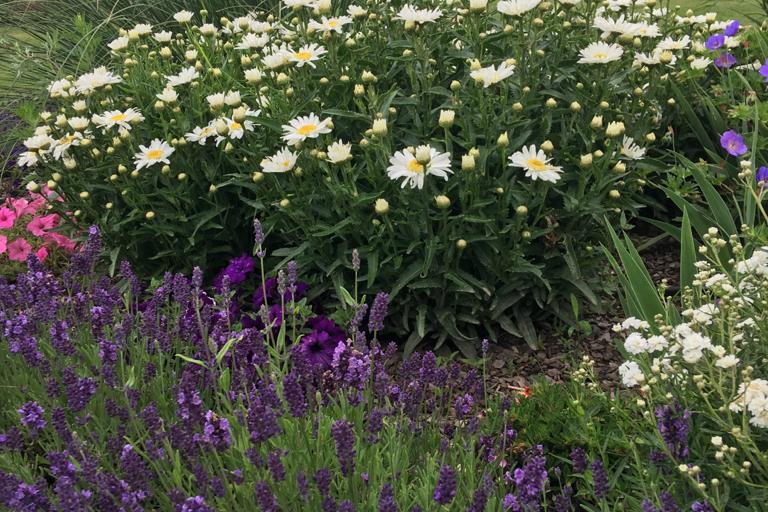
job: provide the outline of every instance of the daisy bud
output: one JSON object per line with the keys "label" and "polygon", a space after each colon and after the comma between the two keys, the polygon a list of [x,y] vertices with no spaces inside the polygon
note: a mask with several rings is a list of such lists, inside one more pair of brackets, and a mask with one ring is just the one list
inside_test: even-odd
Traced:
{"label": "daisy bud", "polygon": [[238,107],[238,108],[234,110],[232,116],[233,120],[239,123],[243,123],[246,119],[247,115],[247,109],[244,107]]}
{"label": "daisy bud", "polygon": [[637,87],[633,90],[633,94],[637,96],[639,96],[643,95],[644,92],[642,88],[638,87]]}
{"label": "daisy bud", "polygon": [[73,170],[78,167],[77,166],[77,161],[73,158],[63,158],[63,162],[66,169],[69,170]]}
{"label": "daisy bud", "polygon": [[113,208],[113,203],[111,202],[109,202],[105,204],[105,209],[109,210]]}
{"label": "daisy bud", "polygon": [[450,207],[451,203],[450,199],[447,196],[443,195],[439,195],[435,197],[435,201],[436,205],[439,209],[446,209]]}
{"label": "daisy bud", "polygon": [[463,250],[467,247],[468,243],[467,241],[463,239],[460,239],[456,241],[456,245],[457,249],[462,250]]}
{"label": "daisy bud", "polygon": [[626,165],[625,163],[620,161],[616,163],[613,169],[616,173],[620,174],[626,172]]}
{"label": "daisy bud", "polygon": [[185,60],[190,63],[192,63],[196,61],[198,56],[198,52],[195,50],[187,50],[185,53]]}
{"label": "daisy bud", "polygon": [[501,147],[507,147],[509,144],[508,132],[506,131],[499,135],[497,139],[497,144]]}
{"label": "daisy bud", "polygon": [[317,5],[317,10],[319,14],[326,14],[330,12],[331,10],[331,0],[320,0]]}
{"label": "daisy bud", "polygon": [[554,150],[554,146],[552,142],[550,140],[546,140],[541,144],[541,148],[544,152],[549,153],[550,153]]}
{"label": "daisy bud", "polygon": [[291,97],[294,95],[294,91],[295,92],[293,87],[289,87],[285,92],[286,97],[290,98]]}
{"label": "daisy bud", "polygon": [[218,190],[217,189],[216,185],[212,184],[209,187],[209,193],[213,194],[214,193]]}
{"label": "daisy bud", "polygon": [[645,135],[645,137],[646,141],[650,142],[654,142],[656,139],[656,137],[654,133],[652,132],[650,132]]}
{"label": "daisy bud", "polygon": [[290,82],[290,77],[286,74],[282,72],[280,73],[279,73],[276,80],[279,85],[284,85]]}
{"label": "daisy bud", "polygon": [[164,109],[165,105],[164,101],[158,100],[154,103],[154,109],[157,111],[161,111]]}
{"label": "daisy bud", "polygon": [[361,76],[363,82],[366,83],[372,83],[376,81],[377,81],[377,77],[371,72],[367,70],[364,70]]}
{"label": "daisy bud", "polygon": [[455,80],[453,80],[450,85],[450,87],[451,91],[455,92],[459,90],[461,88],[461,84],[459,81]]}
{"label": "daisy bud", "polygon": [[514,31],[514,27],[512,25],[506,24],[503,28],[504,35],[505,34],[509,34],[513,32]]}
{"label": "daisy bud", "polygon": [[160,49],[159,55],[163,58],[169,58],[172,56],[172,52],[170,48],[166,47],[164,47]]}
{"label": "daisy bud", "polygon": [[529,240],[532,236],[532,234],[529,230],[525,230],[521,232],[521,234],[522,238],[527,240],[528,238]]}
{"label": "daisy bud", "polygon": [[324,86],[327,86],[330,82],[328,78],[324,77],[322,77],[319,81],[320,84]]}
{"label": "daisy bud", "polygon": [[363,85],[361,84],[356,84],[354,87],[354,95],[357,97],[363,96],[365,93],[365,89]]}
{"label": "daisy bud", "polygon": [[674,106],[676,104],[676,100],[674,98],[670,98],[667,100],[667,104],[671,106]]}
{"label": "daisy bud", "polygon": [[609,104],[607,101],[601,101],[599,105],[599,106],[601,109],[605,109],[609,108],[610,105]]}
{"label": "daisy bud", "polygon": [[527,215],[529,210],[528,210],[527,206],[523,205],[521,205],[516,208],[516,213],[521,216],[523,216]]}
{"label": "daisy bud", "polygon": [[166,175],[170,174],[171,168],[170,166],[166,164],[161,169],[162,174]]}
{"label": "daisy bud", "polygon": [[80,141],[80,146],[83,147],[90,147],[92,144],[92,140],[90,139],[84,139]]}
{"label": "daisy bud", "polygon": [[495,192],[499,195],[505,194],[504,193],[504,188],[501,187],[497,187],[495,190]]}
{"label": "daisy bud", "polygon": [[601,150],[597,150],[593,152],[594,157],[599,158],[603,157],[604,155],[603,151]]}
{"label": "daisy bud", "polygon": [[290,203],[289,199],[285,198],[286,199],[282,199],[279,203],[280,207],[285,208],[287,208],[288,207]]}
{"label": "daisy bud", "polygon": [[241,66],[246,67],[251,65],[252,64],[252,60],[249,56],[245,55],[240,57],[240,60]]}
{"label": "daisy bud", "polygon": [[553,98],[548,98],[545,104],[547,108],[555,108],[557,105],[557,100]]}
{"label": "daisy bud", "polygon": [[470,12],[484,12],[487,7],[488,0],[470,0],[469,5]]}
{"label": "daisy bud", "polygon": [[623,122],[610,122],[606,129],[606,135],[609,137],[618,137],[624,134],[625,130],[625,126]]}
{"label": "daisy bud", "polygon": [[480,156],[480,150],[475,147],[474,147],[469,150],[469,154],[474,157],[477,158]]}
{"label": "daisy bud", "polygon": [[74,215],[76,217],[80,217],[82,215],[82,211],[78,209],[79,210],[75,210]]}
{"label": "daisy bud", "polygon": [[613,189],[609,191],[609,197],[612,199],[617,199],[621,197],[621,195],[619,191],[615,189]]}
{"label": "daisy bud", "polygon": [[386,215],[390,210],[389,203],[384,198],[380,198],[375,201],[374,206],[375,213],[379,215]]}
{"label": "daisy bud", "polygon": [[224,152],[227,154],[228,154],[233,152],[235,148],[234,147],[230,142],[227,142],[227,143],[224,148]]}
{"label": "daisy bud", "polygon": [[416,150],[415,155],[416,159],[420,164],[425,165],[429,164],[431,160],[431,150],[429,146],[419,146]]}
{"label": "daisy bud", "polygon": [[228,135],[229,131],[229,127],[227,122],[224,119],[220,118],[214,122],[214,127],[218,135],[223,136]]}
{"label": "daisy bud", "polygon": [[264,174],[263,173],[259,171],[255,171],[252,175],[252,181],[255,183],[261,182],[264,178]]}
{"label": "daisy bud", "polygon": [[441,110],[439,117],[439,126],[446,128],[450,128],[454,124],[455,116],[455,111],[451,110]]}
{"label": "daisy bud", "polygon": [[575,101],[571,103],[569,109],[573,112],[580,112],[582,108],[580,104],[576,101]]}
{"label": "daisy bud", "polygon": [[186,173],[179,173],[177,176],[177,180],[182,181],[182,182],[186,180],[188,176]]}
{"label": "daisy bud", "polygon": [[519,112],[523,110],[524,107],[523,107],[522,103],[518,102],[515,102],[512,106],[512,107],[515,112]]}
{"label": "daisy bud", "polygon": [[533,19],[533,22],[534,26],[539,26],[539,27],[544,25],[544,20],[538,17],[537,17]]}
{"label": "daisy bud", "polygon": [[256,69],[249,69],[244,72],[246,80],[249,84],[259,84],[262,80],[263,76],[260,70]]}
{"label": "daisy bud", "polygon": [[372,129],[375,136],[381,137],[387,134],[388,131],[386,119],[377,119],[373,121]]}
{"label": "daisy bud", "polygon": [[78,100],[73,103],[72,106],[75,111],[79,113],[85,112],[88,108],[86,102],[83,100]]}
{"label": "daisy bud", "polygon": [[52,175],[52,179],[56,182],[60,182],[62,178],[62,175],[59,173],[53,173]]}
{"label": "daisy bud", "polygon": [[405,57],[410,57],[413,55],[413,51],[409,49],[405,49],[402,54],[404,58]]}
{"label": "daisy bud", "polygon": [[462,156],[461,167],[463,171],[473,171],[476,166],[475,157],[471,154],[467,154]]}
{"label": "daisy bud", "polygon": [[126,172],[127,172],[127,167],[121,164],[117,167],[118,172],[122,174]]}
{"label": "daisy bud", "polygon": [[149,211],[145,213],[145,217],[147,220],[151,220],[155,218],[155,214],[153,211]]}
{"label": "daisy bud", "polygon": [[140,177],[141,174],[139,170],[134,170],[130,172],[130,177],[135,179],[139,177]]}
{"label": "daisy bud", "polygon": [[416,23],[413,21],[409,20],[407,21],[406,21],[404,25],[404,29],[407,31],[413,30],[416,27]]}
{"label": "daisy bud", "polygon": [[29,191],[35,193],[39,191],[40,190],[40,186],[35,182],[31,181],[27,183],[26,188]]}

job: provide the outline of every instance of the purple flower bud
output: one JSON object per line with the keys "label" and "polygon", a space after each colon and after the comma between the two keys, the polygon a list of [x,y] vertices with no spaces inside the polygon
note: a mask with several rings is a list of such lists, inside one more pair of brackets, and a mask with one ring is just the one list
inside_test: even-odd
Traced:
{"label": "purple flower bud", "polygon": [[440,469],[437,485],[434,492],[433,497],[438,504],[445,505],[450,504],[453,500],[456,494],[456,474],[450,465],[443,465]]}
{"label": "purple flower bud", "polygon": [[571,459],[574,473],[585,473],[587,466],[587,459],[586,452],[581,448],[578,447],[571,450]]}
{"label": "purple flower bud", "polygon": [[601,460],[595,460],[591,465],[593,484],[595,497],[600,500],[608,497],[609,485],[608,477],[603,464]]}
{"label": "purple flower bud", "polygon": [[27,402],[17,411],[21,417],[21,424],[27,427],[31,432],[36,434],[37,431],[42,430],[46,427],[46,421],[44,418],[44,409],[35,402]]}
{"label": "purple flower bud", "polygon": [[192,274],[192,286],[198,290],[202,288],[203,276],[203,270],[199,267],[194,267]]}
{"label": "purple flower bud", "polygon": [[756,171],[756,180],[758,184],[763,188],[768,188],[768,167],[762,166]]}
{"label": "purple flower bud", "polygon": [[384,292],[379,292],[375,297],[369,316],[369,332],[376,333],[383,330],[384,326],[384,319],[387,315],[389,302],[389,295]]}
{"label": "purple flower bud", "polygon": [[263,512],[278,512],[279,508],[278,503],[269,486],[266,482],[260,481],[255,484],[256,501]]}
{"label": "purple flower bud", "polygon": [[256,246],[262,246],[265,240],[262,224],[258,218],[254,218],[253,222],[254,240]]}
{"label": "purple flower bud", "polygon": [[352,268],[357,273],[360,269],[360,258],[359,253],[357,249],[353,249],[351,258]]}
{"label": "purple flower bud", "polygon": [[378,504],[379,506],[379,512],[398,512],[396,501],[395,503],[393,488],[391,484],[385,483],[382,488],[380,495]]}
{"label": "purple flower bud", "polygon": [[336,452],[341,468],[342,475],[346,477],[350,475],[354,472],[355,464],[355,452],[354,448],[355,438],[351,423],[345,420],[338,420],[331,426],[331,433],[336,445]]}

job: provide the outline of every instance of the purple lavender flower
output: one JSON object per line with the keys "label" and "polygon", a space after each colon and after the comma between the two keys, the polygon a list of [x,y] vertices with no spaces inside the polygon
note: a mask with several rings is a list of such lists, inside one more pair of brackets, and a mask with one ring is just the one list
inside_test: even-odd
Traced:
{"label": "purple lavender flower", "polygon": [[573,488],[568,485],[564,486],[560,495],[555,498],[554,503],[554,512],[570,512],[572,509],[572,499],[574,492]]}
{"label": "purple lavender flower", "polygon": [[724,35],[728,37],[733,37],[739,32],[740,28],[740,23],[738,20],[734,20],[728,24],[724,30]]}
{"label": "purple lavender flower", "polygon": [[461,418],[469,415],[472,410],[474,403],[474,399],[472,395],[468,394],[460,395],[456,398],[454,405],[455,412],[457,417]]}
{"label": "purple lavender flower", "polygon": [[669,451],[676,460],[684,460],[688,455],[688,435],[689,429],[690,411],[684,410],[679,406],[666,405],[656,408],[655,413],[657,420],[657,428]]}
{"label": "purple lavender flower", "polygon": [[308,500],[309,487],[309,483],[306,474],[300,469],[297,474],[297,484],[301,498],[306,503]]}
{"label": "purple lavender flower", "polygon": [[31,432],[36,434],[38,430],[43,430],[46,426],[46,421],[44,417],[44,409],[35,402],[27,402],[17,411],[21,417],[21,424],[27,427]]}
{"label": "purple lavender flower", "polygon": [[271,452],[268,456],[267,464],[269,468],[274,482],[280,482],[284,480],[286,475],[285,469],[282,461],[282,457],[283,453],[279,450]]}
{"label": "purple lavender flower", "polygon": [[250,408],[248,412],[248,423],[251,439],[257,443],[263,442],[279,434],[281,430],[277,420],[277,416],[272,408],[260,397],[256,396],[253,400]]}
{"label": "purple lavender flower", "polygon": [[357,249],[353,249],[352,253],[351,262],[353,271],[358,272],[360,269],[360,263],[361,265],[359,253]]}
{"label": "purple lavender flower", "polygon": [[659,496],[661,503],[661,512],[679,512],[679,508],[672,494],[667,491],[662,491]]}
{"label": "purple lavender flower", "polygon": [[341,468],[342,475],[346,477],[354,472],[355,464],[355,452],[354,447],[355,437],[351,423],[345,420],[338,420],[331,426],[331,433],[336,445],[336,452]]}
{"label": "purple lavender flower", "polygon": [[197,496],[188,498],[183,502],[179,508],[178,507],[179,512],[213,512],[213,509],[207,506],[204,497],[200,496]]}
{"label": "purple lavender flower", "polygon": [[356,512],[356,510],[354,506],[351,501],[347,500],[343,500],[339,505],[338,512]]}
{"label": "purple lavender flower", "polygon": [[546,459],[543,454],[543,445],[536,445],[527,451],[525,457],[525,463],[522,468],[516,468],[513,473],[515,483],[517,487],[517,495],[523,505],[530,506],[540,503],[541,497],[548,479],[548,473],[546,469]]}
{"label": "purple lavender flower", "polygon": [[748,151],[748,148],[745,143],[744,139],[740,134],[733,130],[728,130],[721,136],[720,141],[722,147],[732,156],[738,156],[742,155]]}
{"label": "purple lavender flower", "polygon": [[262,224],[258,218],[254,218],[253,223],[254,241],[257,246],[262,246],[265,240]]}
{"label": "purple lavender flower", "polygon": [[579,447],[577,447],[571,450],[571,456],[573,471],[580,474],[585,472],[587,467],[587,458],[585,450]]}
{"label": "purple lavender flower", "polygon": [[379,498],[378,507],[379,512],[398,512],[397,505],[394,498],[394,493],[392,485],[389,483],[385,483],[382,488]]}
{"label": "purple lavender flower", "polygon": [[256,501],[263,512],[279,512],[279,505],[268,484],[264,481],[260,481],[255,484]]}
{"label": "purple lavender flower", "polygon": [[432,498],[439,504],[444,505],[450,504],[453,500],[456,494],[456,474],[450,465],[443,465],[440,469],[437,485]]}
{"label": "purple lavender flower", "polygon": [[230,426],[228,420],[219,416],[209,409],[205,415],[205,422],[203,432],[203,441],[211,445],[218,450],[225,450],[231,446]]}
{"label": "purple lavender flower", "polygon": [[642,511],[645,512],[658,512],[657,508],[655,506],[652,501],[646,498],[641,504]]}
{"label": "purple lavender flower", "polygon": [[522,509],[516,496],[512,494],[507,494],[503,499],[502,505],[505,512],[521,512]]}
{"label": "purple lavender flower", "polygon": [[379,292],[375,298],[369,314],[369,332],[376,333],[383,330],[384,326],[384,319],[387,314],[389,303],[389,295],[384,292]]}
{"label": "purple lavender flower", "polygon": [[732,67],[738,62],[736,58],[731,54],[726,52],[718,56],[714,61],[715,67],[727,69]]}
{"label": "purple lavender flower", "polygon": [[713,51],[720,49],[725,43],[725,35],[721,34],[716,34],[709,37],[706,42],[705,46],[708,50]]}
{"label": "purple lavender flower", "polygon": [[319,494],[324,497],[329,495],[330,491],[330,486],[332,478],[331,471],[327,468],[322,468],[315,472],[314,480],[318,490]]}
{"label": "purple lavender flower", "polygon": [[608,496],[609,486],[608,476],[601,460],[595,460],[591,465],[593,484],[595,497],[598,499],[603,499]]}
{"label": "purple lavender flower", "polygon": [[489,476],[486,474],[476,490],[475,490],[471,504],[467,509],[467,512],[482,512],[485,510],[489,496],[490,491],[492,487],[492,483]]}
{"label": "purple lavender flower", "polygon": [[694,502],[691,506],[691,512],[715,512],[715,509],[710,505],[708,501],[704,500],[705,501],[700,501]]}
{"label": "purple lavender flower", "polygon": [[767,81],[768,83],[768,59],[766,59],[766,60],[763,64],[759,69],[759,74],[764,77],[765,81]]}
{"label": "purple lavender flower", "polygon": [[309,407],[305,389],[301,381],[301,376],[295,369],[286,374],[283,380],[283,392],[284,398],[288,406],[288,410],[293,417],[298,418],[303,417],[306,413]]}

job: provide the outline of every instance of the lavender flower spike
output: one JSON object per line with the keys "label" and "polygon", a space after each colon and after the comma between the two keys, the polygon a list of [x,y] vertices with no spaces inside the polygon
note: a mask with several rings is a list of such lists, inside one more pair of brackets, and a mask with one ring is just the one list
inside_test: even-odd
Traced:
{"label": "lavender flower spike", "polygon": [[369,314],[369,331],[375,333],[383,330],[384,326],[384,319],[387,315],[389,302],[389,295],[384,292],[379,292],[375,298]]}
{"label": "lavender flower spike", "polygon": [[450,504],[456,495],[456,474],[450,465],[443,465],[440,470],[437,485],[433,495],[434,500],[438,503],[442,505]]}

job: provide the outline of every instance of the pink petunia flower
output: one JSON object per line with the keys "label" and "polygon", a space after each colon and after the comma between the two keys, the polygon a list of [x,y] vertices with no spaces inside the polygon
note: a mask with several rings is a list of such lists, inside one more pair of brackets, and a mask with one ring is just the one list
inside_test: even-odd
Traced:
{"label": "pink petunia flower", "polygon": [[44,239],[54,242],[57,246],[66,250],[70,251],[74,251],[76,245],[74,241],[67,237],[58,233],[45,233]]}
{"label": "pink petunia flower", "polygon": [[45,261],[48,255],[49,254],[47,249],[45,246],[41,246],[35,253],[35,255],[37,258],[41,263]]}
{"label": "pink petunia flower", "polygon": [[45,216],[33,218],[27,225],[27,230],[35,236],[43,236],[46,231],[51,229],[56,226],[59,216],[56,214],[51,214]]}
{"label": "pink petunia flower", "polygon": [[20,238],[13,241],[7,245],[7,249],[10,260],[15,261],[26,261],[27,257],[31,252],[32,247],[24,238]]}
{"label": "pink petunia flower", "polygon": [[34,214],[36,210],[30,203],[27,199],[20,198],[11,200],[10,202],[18,217],[20,217],[29,214]]}
{"label": "pink petunia flower", "polygon": [[3,235],[0,235],[0,254],[4,254],[6,252],[7,248],[7,236]]}
{"label": "pink petunia flower", "polygon": [[2,207],[0,210],[0,229],[9,229],[13,227],[16,217],[16,213],[12,210],[6,207]]}

